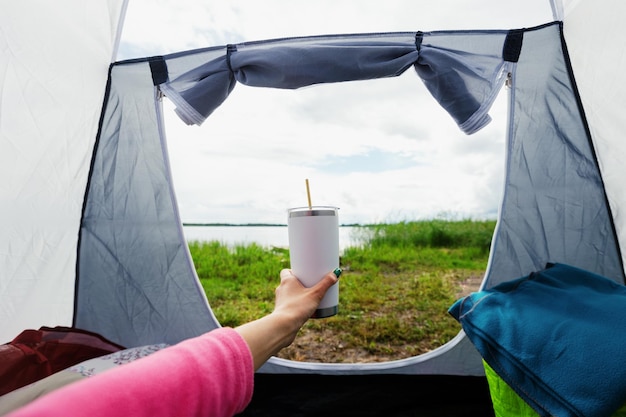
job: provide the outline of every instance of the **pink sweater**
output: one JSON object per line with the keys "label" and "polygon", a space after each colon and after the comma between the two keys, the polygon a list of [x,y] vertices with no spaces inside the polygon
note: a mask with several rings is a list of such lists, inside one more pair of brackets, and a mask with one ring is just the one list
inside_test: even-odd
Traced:
{"label": "pink sweater", "polygon": [[79,416],[96,417],[105,417],[218,416],[231,416],[244,410],[252,398],[254,373],[252,356],[244,339],[233,329],[221,328],[162,350],[149,356],[57,390],[6,416],[9,417]]}

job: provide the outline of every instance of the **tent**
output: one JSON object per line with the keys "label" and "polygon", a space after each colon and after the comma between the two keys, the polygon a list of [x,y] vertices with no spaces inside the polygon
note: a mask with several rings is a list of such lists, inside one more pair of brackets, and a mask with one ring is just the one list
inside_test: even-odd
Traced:
{"label": "tent", "polygon": [[[488,124],[490,107],[501,88],[510,88],[505,187],[483,289],[542,269],[547,262],[567,263],[624,284],[622,247],[626,238],[625,197],[620,188],[626,147],[620,140],[625,127],[619,112],[624,100],[619,74],[624,41],[617,32],[624,5],[615,0],[598,5],[590,1],[552,2],[555,20],[535,27],[494,30],[454,30],[324,35],[238,43],[116,62],[115,55],[127,2],[110,0],[87,7],[75,0],[72,14],[42,0],[33,14],[30,3],[3,4],[11,13],[3,13],[0,40],[0,155],[2,212],[0,298],[1,333],[6,342],[23,329],[51,325],[71,325],[94,332],[124,346],[176,342],[219,327],[195,273],[183,232],[169,167],[166,138],[163,132],[163,100],[174,102],[178,116],[187,124],[202,124],[238,84],[260,87],[293,89],[318,84],[391,77],[415,70],[433,97],[468,135]],[[364,364],[313,364],[273,358],[259,371],[255,397],[248,413],[287,415],[359,409],[390,415],[409,414],[417,408],[442,411],[430,403],[438,389],[456,393],[444,406],[459,404],[467,415],[482,415],[487,402],[481,357],[462,332],[447,344],[429,353],[398,361]],[[48,28],[44,38],[34,28]]]}

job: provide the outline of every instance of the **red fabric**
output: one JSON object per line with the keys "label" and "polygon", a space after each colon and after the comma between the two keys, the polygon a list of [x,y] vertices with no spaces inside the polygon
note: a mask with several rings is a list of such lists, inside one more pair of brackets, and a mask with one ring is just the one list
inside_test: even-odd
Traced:
{"label": "red fabric", "polygon": [[86,360],[124,349],[124,347],[109,341],[95,333],[79,329],[59,326],[54,328],[42,327],[38,330],[29,329],[24,331],[9,343],[0,346],[0,395],[2,395]]}

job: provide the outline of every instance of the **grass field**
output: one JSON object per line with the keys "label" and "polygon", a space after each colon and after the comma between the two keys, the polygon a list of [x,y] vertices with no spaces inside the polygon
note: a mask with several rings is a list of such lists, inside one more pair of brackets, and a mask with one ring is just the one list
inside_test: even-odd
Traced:
{"label": "grass field", "polygon": [[[448,307],[470,289],[475,289],[482,279],[487,262],[495,221],[449,220],[430,220],[364,226],[357,229],[362,246],[346,248],[339,259],[344,272],[341,277],[339,313],[331,318],[310,320],[303,328],[293,344],[278,355],[289,359],[316,362],[374,362],[404,358],[429,351],[445,343],[458,333],[461,326],[447,314]],[[287,248],[266,248],[253,244],[242,246],[228,247],[217,242],[190,242],[189,246],[200,279],[216,317],[224,326],[236,326],[271,312],[280,269],[289,267],[289,253]]]}

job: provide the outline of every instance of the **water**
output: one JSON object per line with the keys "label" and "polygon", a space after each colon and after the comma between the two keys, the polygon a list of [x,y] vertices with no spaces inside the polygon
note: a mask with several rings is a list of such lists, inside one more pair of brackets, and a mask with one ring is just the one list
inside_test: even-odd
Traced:
{"label": "water", "polygon": [[[286,226],[184,226],[184,231],[187,241],[218,241],[228,246],[243,245],[254,243],[264,247],[277,247],[288,248],[288,230]],[[340,252],[349,246],[357,246],[361,244],[365,229],[361,227],[353,226],[339,226],[339,244]]]}

